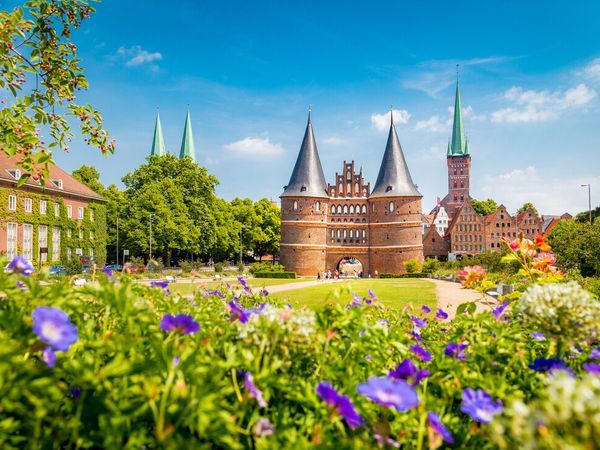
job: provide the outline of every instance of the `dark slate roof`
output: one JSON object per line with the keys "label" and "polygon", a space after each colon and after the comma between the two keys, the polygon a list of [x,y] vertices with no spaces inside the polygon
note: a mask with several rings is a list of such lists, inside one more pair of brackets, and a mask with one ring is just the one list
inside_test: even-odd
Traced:
{"label": "dark slate roof", "polygon": [[395,127],[392,120],[386,147],[376,183],[369,197],[396,197],[400,196],[417,197],[422,197],[413,182],[399,141]]}
{"label": "dark slate roof", "polygon": [[280,197],[328,197],[327,187],[317,148],[312,126],[311,117],[309,112],[308,121],[303,141],[290,179],[287,186],[284,187],[284,191]]}

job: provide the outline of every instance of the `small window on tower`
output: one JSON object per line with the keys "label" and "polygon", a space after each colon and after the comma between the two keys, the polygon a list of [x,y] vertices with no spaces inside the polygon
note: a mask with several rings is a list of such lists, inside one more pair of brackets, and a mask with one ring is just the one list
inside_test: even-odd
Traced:
{"label": "small window on tower", "polygon": [[395,207],[394,202],[390,202],[389,205],[389,210],[390,212],[394,212],[395,211]]}
{"label": "small window on tower", "polygon": [[321,209],[321,202],[319,201],[317,201],[315,205],[315,209],[316,211],[320,211]]}
{"label": "small window on tower", "polygon": [[293,210],[296,211],[298,210],[298,203],[299,202],[295,201],[293,203]]}
{"label": "small window on tower", "polygon": [[386,192],[390,192],[392,190],[392,186],[390,185],[388,185],[386,189]]}
{"label": "small window on tower", "polygon": [[300,190],[302,192],[306,192],[307,189],[306,186],[302,186]]}

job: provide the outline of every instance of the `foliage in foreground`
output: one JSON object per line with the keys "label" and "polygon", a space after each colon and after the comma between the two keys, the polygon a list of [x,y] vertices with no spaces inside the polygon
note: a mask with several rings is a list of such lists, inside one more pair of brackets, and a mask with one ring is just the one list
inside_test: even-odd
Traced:
{"label": "foliage in foreground", "polygon": [[[464,314],[449,322],[444,311],[416,310],[389,310],[380,305],[374,292],[367,299],[356,296],[350,305],[297,310],[266,303],[267,292],[252,292],[241,278],[240,286],[226,291],[208,291],[192,300],[170,295],[166,282],[146,287],[123,278],[115,281],[110,273],[80,290],[65,283],[44,285],[36,278],[1,272],[0,289],[6,296],[0,303],[0,443],[3,448],[81,447],[128,448],[367,448],[380,447],[435,448],[446,444],[461,448],[560,448],[567,441],[571,448],[593,448],[600,439],[600,399],[595,375],[600,350],[594,348],[598,309],[573,286],[570,301],[579,308],[592,308],[591,324],[571,340],[556,341],[552,314],[538,311],[537,329],[527,328],[515,308],[503,306],[476,316]],[[535,292],[523,294],[526,299],[551,310],[554,300]],[[19,260],[11,265],[14,272],[32,270]],[[585,396],[585,410],[579,409],[578,392]],[[569,397],[570,403],[555,403]]]}

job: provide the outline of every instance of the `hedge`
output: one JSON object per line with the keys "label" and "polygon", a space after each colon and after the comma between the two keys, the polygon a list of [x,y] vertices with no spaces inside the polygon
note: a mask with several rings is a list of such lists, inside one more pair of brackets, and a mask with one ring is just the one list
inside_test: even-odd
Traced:
{"label": "hedge", "polygon": [[273,271],[268,272],[264,271],[266,272],[256,272],[254,275],[255,278],[270,278],[289,279],[293,279],[297,278],[295,272],[291,272]]}
{"label": "hedge", "polygon": [[379,275],[379,278],[425,278],[429,277],[430,274],[426,273],[411,273],[397,274],[383,273]]}

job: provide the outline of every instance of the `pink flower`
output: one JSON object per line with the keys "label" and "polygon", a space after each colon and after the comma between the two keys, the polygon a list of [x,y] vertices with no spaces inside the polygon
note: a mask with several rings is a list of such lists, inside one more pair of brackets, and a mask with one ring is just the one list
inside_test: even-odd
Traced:
{"label": "pink flower", "polygon": [[463,279],[462,285],[466,287],[474,287],[479,286],[480,282],[484,280],[486,276],[486,271],[480,266],[476,265],[474,266],[467,266],[462,269],[458,274],[459,277]]}

